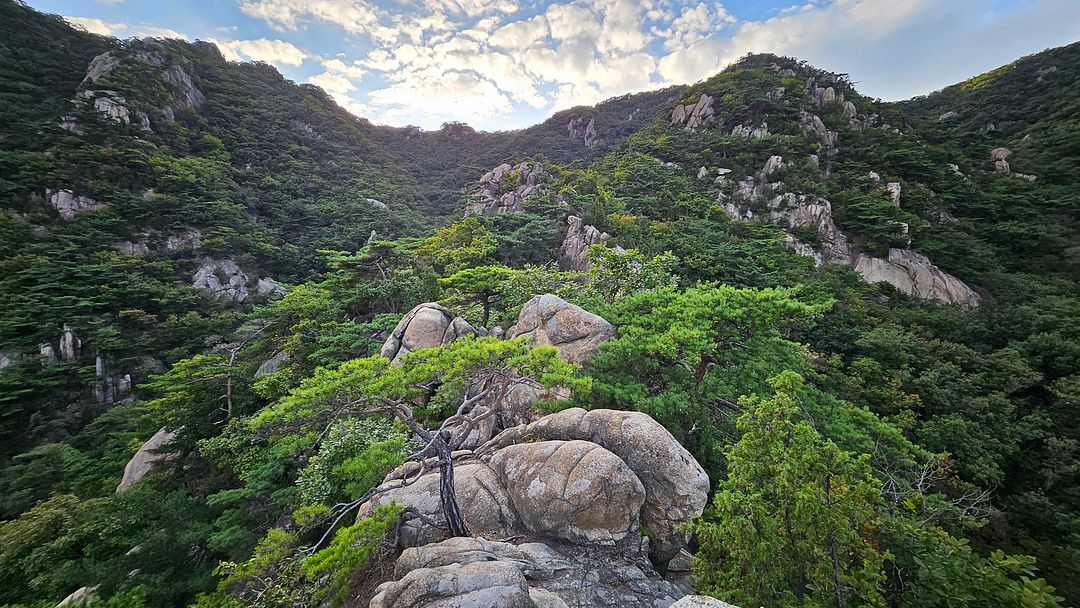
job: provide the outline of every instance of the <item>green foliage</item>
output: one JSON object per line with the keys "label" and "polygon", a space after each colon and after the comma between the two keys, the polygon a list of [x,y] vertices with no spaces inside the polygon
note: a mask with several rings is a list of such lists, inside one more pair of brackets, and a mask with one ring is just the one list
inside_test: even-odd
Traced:
{"label": "green foliage", "polygon": [[795,393],[802,379],[794,372],[784,372],[770,381],[777,391],[772,399],[746,398],[739,403],[745,410],[736,423],[741,436],[728,454],[728,477],[720,483],[707,518],[695,527],[702,546],[694,564],[700,590],[744,605],[809,606],[885,606],[880,586],[884,579],[882,568],[883,555],[871,539],[879,519],[880,498],[877,481],[872,478],[867,456],[854,457],[819,435],[800,415]]}

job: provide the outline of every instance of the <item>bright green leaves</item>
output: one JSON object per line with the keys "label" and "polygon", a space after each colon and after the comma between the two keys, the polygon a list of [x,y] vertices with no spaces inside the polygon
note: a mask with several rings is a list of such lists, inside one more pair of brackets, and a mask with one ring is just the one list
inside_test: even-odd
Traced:
{"label": "bright green leaves", "polygon": [[868,456],[854,457],[821,437],[807,421],[796,421],[798,406],[795,395],[802,378],[792,372],[785,372],[770,380],[777,393],[771,399],[747,398],[739,401],[744,410],[736,425],[743,435],[728,453],[728,478],[722,481],[707,518],[696,526],[702,548],[694,564],[701,590],[746,605],[795,606],[884,606],[879,587],[884,580],[881,553],[871,537],[878,524],[880,501],[878,485],[869,472]]}

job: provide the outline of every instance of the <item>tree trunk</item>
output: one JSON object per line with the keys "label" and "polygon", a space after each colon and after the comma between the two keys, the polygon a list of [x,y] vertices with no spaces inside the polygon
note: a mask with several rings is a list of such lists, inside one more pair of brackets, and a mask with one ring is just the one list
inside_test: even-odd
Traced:
{"label": "tree trunk", "polygon": [[434,446],[440,459],[440,505],[450,533],[451,537],[466,537],[471,536],[456,500],[453,465],[447,441],[449,433],[444,431],[436,438]]}

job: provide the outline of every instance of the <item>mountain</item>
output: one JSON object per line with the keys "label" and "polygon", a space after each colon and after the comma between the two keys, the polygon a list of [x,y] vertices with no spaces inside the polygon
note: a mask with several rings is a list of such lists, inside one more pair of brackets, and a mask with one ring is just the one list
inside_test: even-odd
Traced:
{"label": "mountain", "polygon": [[[74,592],[101,606],[400,606],[471,600],[486,605],[668,605],[693,588],[741,605],[1048,606],[1077,602],[1078,466],[1080,207],[1080,43],[1049,50],[938,92],[900,103],[869,99],[846,77],[785,56],[751,55],[703,81],[566,110],[528,129],[487,133],[453,122],[436,131],[379,126],[345,112],[317,87],[289,82],[268,65],[227,62],[212,44],[153,39],[119,41],[76,31],[61,19],[6,0],[0,8],[0,500],[0,604],[52,606]],[[481,595],[496,579],[511,599]]]}

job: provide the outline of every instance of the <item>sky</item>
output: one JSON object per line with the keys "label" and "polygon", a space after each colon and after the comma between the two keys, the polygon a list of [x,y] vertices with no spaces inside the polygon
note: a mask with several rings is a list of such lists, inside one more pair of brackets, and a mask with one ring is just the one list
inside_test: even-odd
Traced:
{"label": "sky", "polygon": [[560,109],[595,103],[614,96],[703,80],[750,51],[795,56],[823,69],[849,74],[861,93],[887,100],[904,99],[936,90],[1034,52],[1080,40],[1080,0],[728,0],[722,3],[692,0],[28,0],[33,8],[61,15],[87,31],[119,37],[154,36],[213,41],[229,60],[270,62],[289,79],[320,85],[344,108],[375,123],[436,129],[445,121],[464,121],[481,130],[514,129],[538,123]]}

